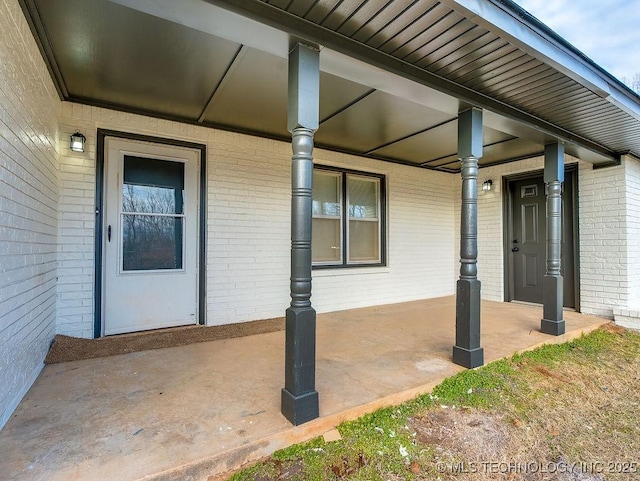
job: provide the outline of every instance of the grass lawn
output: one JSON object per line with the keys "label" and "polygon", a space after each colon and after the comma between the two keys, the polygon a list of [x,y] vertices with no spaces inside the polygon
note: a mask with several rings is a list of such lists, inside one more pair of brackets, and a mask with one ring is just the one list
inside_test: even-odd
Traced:
{"label": "grass lawn", "polygon": [[610,325],[566,344],[548,346],[448,378],[431,393],[396,407],[383,409],[337,427],[342,439],[326,442],[323,437],[276,452],[273,456],[231,476],[233,481],[336,480],[551,480],[640,480],[640,334]]}

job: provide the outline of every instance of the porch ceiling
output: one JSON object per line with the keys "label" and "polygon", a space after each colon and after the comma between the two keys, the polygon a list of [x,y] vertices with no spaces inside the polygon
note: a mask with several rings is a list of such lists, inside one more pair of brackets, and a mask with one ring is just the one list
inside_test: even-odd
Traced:
{"label": "porch ceiling", "polygon": [[[567,142],[567,152],[597,164],[605,164],[628,152],[640,152],[640,102],[638,97],[565,45],[558,44],[577,62],[572,71],[557,63],[554,52],[545,52],[546,44],[535,51],[525,41],[512,36],[514,25],[500,25],[489,5],[524,17],[510,2],[485,2],[479,15],[475,0],[408,1],[370,0],[245,0],[241,2],[186,0],[177,5],[167,0],[20,0],[63,99],[286,140],[287,52],[272,39],[282,32],[287,43],[302,38],[322,45],[320,113],[321,124],[315,138],[318,146],[379,159],[452,172],[460,170],[457,158],[457,110],[473,104],[486,108],[483,166],[539,155],[545,142],[558,138]],[[265,25],[266,32],[234,27],[234,15],[218,5]],[[358,74],[346,72],[371,58],[376,70]],[[343,54],[353,59],[354,67],[339,66]],[[544,28],[528,18],[529,27]]]}

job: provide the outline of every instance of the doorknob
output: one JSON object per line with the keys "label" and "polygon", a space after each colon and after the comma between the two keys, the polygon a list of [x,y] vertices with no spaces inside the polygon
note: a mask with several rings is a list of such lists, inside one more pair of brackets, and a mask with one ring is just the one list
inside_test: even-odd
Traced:
{"label": "doorknob", "polygon": [[109,225],[107,229],[107,239],[109,243],[111,240],[111,225]]}
{"label": "doorknob", "polygon": [[513,242],[515,244],[519,243],[518,242],[518,239],[514,239]]}
{"label": "doorknob", "polygon": [[519,248],[517,247],[513,247],[512,250],[512,252],[518,252],[519,250]]}

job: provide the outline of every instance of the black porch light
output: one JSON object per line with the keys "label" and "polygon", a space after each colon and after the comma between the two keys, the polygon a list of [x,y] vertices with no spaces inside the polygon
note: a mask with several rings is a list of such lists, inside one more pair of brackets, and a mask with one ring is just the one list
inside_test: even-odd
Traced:
{"label": "black porch light", "polygon": [[75,152],[84,152],[85,148],[84,149],[86,138],[83,134],[77,131],[70,136],[70,149]]}
{"label": "black porch light", "polygon": [[489,180],[485,180],[482,185],[482,190],[485,192],[491,191],[493,183],[491,179],[487,179]]}

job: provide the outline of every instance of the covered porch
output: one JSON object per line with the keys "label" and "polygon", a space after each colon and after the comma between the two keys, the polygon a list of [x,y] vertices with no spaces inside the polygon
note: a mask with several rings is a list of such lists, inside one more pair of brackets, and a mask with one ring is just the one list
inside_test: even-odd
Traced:
{"label": "covered porch", "polygon": [[[622,151],[616,143],[629,119],[628,94],[515,5],[453,1],[413,2],[363,1],[356,4],[292,1],[192,1],[180,3],[131,0],[68,2],[72,9],[38,0],[19,1],[61,101],[178,122],[181,127],[160,139],[148,124],[127,127],[125,118],[95,120],[90,113],[63,126],[87,141],[87,151],[65,156],[70,164],[95,155],[81,184],[75,173],[62,173],[60,244],[74,253],[61,260],[56,332],[85,332],[92,323],[94,337],[153,328],[143,323],[157,317],[148,306],[162,303],[163,310],[180,303],[161,290],[173,285],[190,285],[180,296],[184,308],[165,322],[232,323],[266,316],[282,293],[271,286],[291,279],[285,350],[285,380],[280,409],[295,426],[320,416],[318,396],[327,397],[316,383],[316,307],[324,311],[454,293],[449,259],[460,259],[454,340],[446,336],[455,363],[471,369],[485,362],[480,333],[480,282],[478,276],[478,202],[479,170],[543,156],[545,203],[531,206],[533,228],[502,242],[514,246],[502,255],[511,260],[524,242],[536,242],[538,252],[516,254],[524,267],[518,278],[540,288],[544,310],[538,320],[544,333],[564,334],[563,304],[561,195],[566,153],[596,167],[619,166]],[[184,273],[184,282],[155,278],[158,289],[147,289],[150,279],[165,266],[126,267],[119,257],[129,240],[120,220],[163,216],[167,213],[121,208],[124,186],[168,188],[156,180],[127,178],[127,149],[110,149],[107,137],[200,150],[198,167],[191,160],[192,186],[182,189],[194,200],[190,210],[174,205],[173,253],[199,252],[171,270]],[[256,191],[276,164],[275,158],[261,159],[245,138],[224,149],[207,128],[291,142],[290,185],[290,267],[286,262],[275,214],[289,213],[279,202],[282,176],[259,196]],[[397,199],[409,191],[409,179],[392,172],[391,167],[410,168],[447,188],[430,193],[423,182],[408,198],[410,207],[420,198],[432,197],[434,203],[416,211],[398,208]],[[331,305],[329,290],[315,287],[312,306],[311,278],[330,267],[335,284],[347,269],[357,272],[343,290],[353,298]],[[436,232],[439,245],[460,245],[459,256],[444,252],[445,263],[438,272],[430,267],[438,255],[427,247],[414,225]],[[122,330],[107,324],[123,316],[110,310],[111,305],[124,305],[123,292],[131,293],[130,306],[145,298],[145,311]],[[332,170],[332,200],[315,198],[314,166]],[[328,220],[332,227],[322,245],[312,239],[312,224]],[[240,183],[235,168],[219,169],[226,162],[255,161]],[[401,264],[399,239],[415,238],[411,261]],[[368,189],[361,202],[350,204],[349,179]],[[351,293],[354,285],[372,285],[364,303]],[[88,207],[79,216],[73,211],[76,194],[87,200]],[[316,147],[342,155],[324,164]],[[275,234],[273,245],[251,243],[266,232]],[[192,234],[182,247],[180,215]],[[243,223],[252,214],[262,230],[249,230]],[[335,259],[313,258],[323,248],[338,255]],[[605,115],[611,122],[593,132],[592,124]],[[81,253],[77,233],[93,248]],[[265,279],[265,290],[259,295],[254,278]],[[443,176],[460,173],[460,182],[450,183]],[[397,298],[383,297],[393,282]],[[448,287],[419,287],[425,280]],[[411,269],[417,258],[426,264],[424,269]],[[371,252],[350,255],[364,244]],[[153,161],[149,149],[135,154]],[[85,28],[96,23],[106,28]],[[441,220],[433,214],[445,210]]]}
{"label": "covered porch", "polygon": [[[320,396],[320,417],[296,428],[279,412],[285,338],[284,331],[90,360],[47,365],[0,435],[0,478],[10,480],[44,480],[93,479],[126,481],[137,479],[209,479],[289,445],[321,435],[345,420],[353,419],[378,408],[393,405],[430,391],[438,382],[464,369],[451,362],[451,348],[455,335],[455,296],[319,314],[317,321],[317,359],[316,386]],[[555,337],[540,333],[541,306],[482,301],[482,337],[486,363],[546,343],[566,342],[609,321],[565,310],[566,334]]]}

